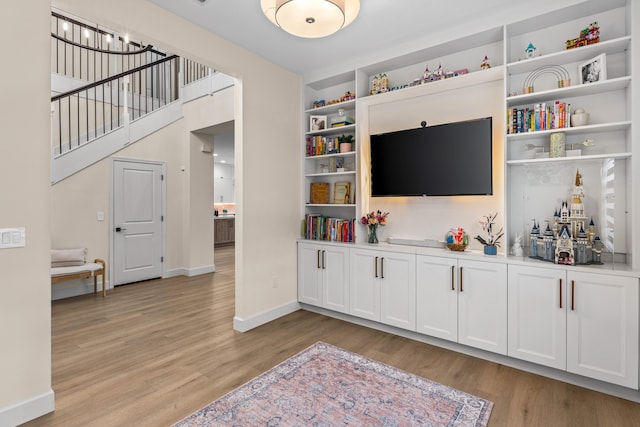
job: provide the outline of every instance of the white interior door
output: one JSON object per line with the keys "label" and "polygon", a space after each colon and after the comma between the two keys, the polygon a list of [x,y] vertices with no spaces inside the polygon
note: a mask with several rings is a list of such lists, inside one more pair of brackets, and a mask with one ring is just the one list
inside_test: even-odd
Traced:
{"label": "white interior door", "polygon": [[162,276],[163,238],[162,188],[163,164],[116,160],[113,164],[113,237],[113,269],[112,278],[114,285],[118,285],[156,278]]}

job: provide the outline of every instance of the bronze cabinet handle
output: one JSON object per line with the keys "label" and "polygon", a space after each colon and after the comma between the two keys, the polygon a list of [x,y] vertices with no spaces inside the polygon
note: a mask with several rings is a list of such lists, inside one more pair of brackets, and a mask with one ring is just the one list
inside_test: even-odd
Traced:
{"label": "bronze cabinet handle", "polygon": [[452,265],[451,268],[451,290],[454,291],[455,291],[454,278],[455,266]]}
{"label": "bronze cabinet handle", "polygon": [[319,269],[321,268],[320,261],[320,256],[321,250],[317,250],[317,268]]}
{"label": "bronze cabinet handle", "polygon": [[380,263],[381,269],[381,278],[384,279],[384,257],[381,257]]}
{"label": "bronze cabinet handle", "polygon": [[559,279],[559,297],[560,295],[559,306],[561,310],[563,308],[562,299],[562,279]]}
{"label": "bronze cabinet handle", "polygon": [[459,280],[460,288],[460,292],[463,292],[463,276],[462,272],[463,270],[463,266],[459,267],[459,276],[460,274]]}
{"label": "bronze cabinet handle", "polygon": [[378,278],[378,258],[380,258],[376,256],[375,259],[375,278]]}
{"label": "bronze cabinet handle", "polygon": [[575,309],[574,299],[575,287],[575,282],[573,279],[571,282],[571,310],[574,311]]}
{"label": "bronze cabinet handle", "polygon": [[322,269],[326,269],[326,251],[324,250],[322,250]]}

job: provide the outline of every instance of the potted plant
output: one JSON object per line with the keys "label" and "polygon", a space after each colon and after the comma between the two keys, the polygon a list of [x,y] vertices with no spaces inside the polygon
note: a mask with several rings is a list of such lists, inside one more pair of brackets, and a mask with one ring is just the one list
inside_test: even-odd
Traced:
{"label": "potted plant", "polygon": [[350,152],[352,151],[352,146],[354,138],[353,135],[345,135],[343,134],[338,138],[339,142],[339,150],[341,153]]}
{"label": "potted plant", "polygon": [[482,228],[487,234],[487,239],[479,235],[474,238],[484,245],[484,253],[488,255],[497,255],[497,249],[500,245],[499,240],[503,235],[503,227],[498,232],[494,233],[493,230],[494,223],[497,216],[497,212],[496,214],[492,215],[485,216],[485,221],[479,221]]}

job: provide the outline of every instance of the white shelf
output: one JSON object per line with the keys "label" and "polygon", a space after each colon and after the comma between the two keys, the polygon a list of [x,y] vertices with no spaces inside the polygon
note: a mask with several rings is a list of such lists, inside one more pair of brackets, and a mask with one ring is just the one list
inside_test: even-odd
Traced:
{"label": "white shelf", "polygon": [[504,73],[504,66],[497,66],[491,68],[457,76],[410,87],[373,95],[361,98],[361,101],[365,102],[370,105],[381,103],[391,102],[395,99],[406,99],[409,97],[420,97],[429,95],[481,84],[493,81],[497,81],[503,79]]}
{"label": "white shelf", "polygon": [[608,159],[627,159],[632,157],[632,153],[626,152],[615,153],[569,157],[548,158],[538,159],[533,159],[511,160],[507,161],[507,165],[521,165],[542,164],[547,163],[570,162],[578,162]]}
{"label": "white shelf", "polygon": [[346,157],[355,155],[355,151],[351,151],[347,152],[343,152],[333,153],[321,155],[309,156],[305,157],[305,160],[313,160],[324,159],[339,156],[344,156]]}
{"label": "white shelf", "polygon": [[607,41],[602,41],[598,43],[541,56],[510,63],[506,65],[507,73],[510,75],[520,74],[532,71],[540,67],[550,65],[558,65],[584,61],[594,57],[601,53],[611,54],[623,52],[629,47],[631,40],[631,36],[627,36]]}
{"label": "white shelf", "polygon": [[311,204],[309,203],[305,205],[308,207],[332,207],[336,208],[345,207],[351,208],[357,206],[354,204]]}
{"label": "white shelf", "polygon": [[549,102],[554,99],[599,94],[619,90],[628,87],[631,81],[631,76],[626,76],[600,82],[584,84],[549,90],[513,96],[506,98],[508,107],[541,102]]}
{"label": "white shelf", "polygon": [[332,176],[349,175],[353,175],[357,172],[353,171],[346,171],[344,172],[335,172],[319,173],[305,174],[305,177],[325,177]]}
{"label": "white shelf", "polygon": [[535,139],[547,136],[552,133],[562,132],[571,135],[590,134],[616,131],[629,129],[632,123],[631,121],[620,121],[622,122],[617,122],[601,124],[588,125],[576,127],[552,129],[532,132],[525,132],[510,134],[506,134],[507,140],[516,140]]}
{"label": "white shelf", "polygon": [[342,126],[315,131],[310,131],[305,133],[305,136],[321,136],[334,135],[351,132],[355,131],[356,126],[357,125],[353,124]]}
{"label": "white shelf", "polygon": [[331,114],[338,113],[339,108],[348,109],[355,109],[355,105],[356,99],[350,100],[338,103],[316,108],[312,108],[305,110],[305,113],[312,114]]}

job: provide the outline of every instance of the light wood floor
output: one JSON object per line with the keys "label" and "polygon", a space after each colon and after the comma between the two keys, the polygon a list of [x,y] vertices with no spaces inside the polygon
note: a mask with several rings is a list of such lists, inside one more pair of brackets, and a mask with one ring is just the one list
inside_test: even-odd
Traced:
{"label": "light wood floor", "polygon": [[234,299],[233,247],[216,248],[216,273],[189,278],[180,277],[123,286],[109,292],[107,298],[89,295],[52,302],[53,387],[56,399],[56,411],[31,422],[26,426],[165,426],[170,425],[319,340],[335,345],[495,402],[489,426],[640,426],[640,405],[489,362],[305,311],[299,311],[243,334],[233,331]]}

